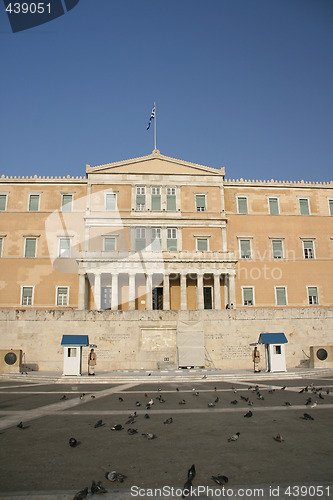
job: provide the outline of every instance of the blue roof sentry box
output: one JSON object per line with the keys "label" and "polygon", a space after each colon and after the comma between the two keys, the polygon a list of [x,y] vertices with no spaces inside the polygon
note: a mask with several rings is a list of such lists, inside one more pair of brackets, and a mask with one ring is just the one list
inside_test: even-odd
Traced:
{"label": "blue roof sentry box", "polygon": [[76,346],[88,346],[89,344],[89,340],[88,335],[63,335],[62,338],[61,345],[64,345],[69,346],[67,345]]}
{"label": "blue roof sentry box", "polygon": [[288,343],[288,341],[284,333],[261,333],[259,337],[258,344],[281,344]]}

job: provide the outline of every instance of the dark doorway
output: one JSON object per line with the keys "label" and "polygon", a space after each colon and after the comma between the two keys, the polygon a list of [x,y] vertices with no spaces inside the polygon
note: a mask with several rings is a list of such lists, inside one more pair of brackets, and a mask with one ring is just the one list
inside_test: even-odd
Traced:
{"label": "dark doorway", "polygon": [[161,287],[156,287],[158,288],[154,288],[152,292],[152,309],[155,310],[163,310],[163,288]]}
{"label": "dark doorway", "polygon": [[101,287],[101,309],[103,310],[107,310],[111,309],[111,296],[112,290],[111,286],[106,286],[108,287]]}
{"label": "dark doorway", "polygon": [[210,287],[204,287],[204,309],[212,309],[212,288]]}

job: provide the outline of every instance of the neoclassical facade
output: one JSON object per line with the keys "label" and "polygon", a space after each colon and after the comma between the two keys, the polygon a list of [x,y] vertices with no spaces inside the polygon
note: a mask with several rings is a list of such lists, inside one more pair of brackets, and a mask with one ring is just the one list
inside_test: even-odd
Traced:
{"label": "neoclassical facade", "polygon": [[[179,313],[192,311],[198,321],[212,311],[216,314],[234,310],[277,311],[299,308],[331,308],[333,298],[333,183],[320,183],[247,180],[225,180],[225,168],[216,169],[168,157],[155,150],[148,156],[93,167],[87,164],[85,177],[0,177],[0,310],[74,311],[126,312],[140,312],[161,311]],[[152,328],[158,327],[151,321]]]}

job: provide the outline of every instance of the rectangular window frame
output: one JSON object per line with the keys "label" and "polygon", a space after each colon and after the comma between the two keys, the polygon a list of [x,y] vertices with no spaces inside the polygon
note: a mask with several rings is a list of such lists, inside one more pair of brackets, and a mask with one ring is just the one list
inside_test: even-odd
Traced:
{"label": "rectangular window frame", "polygon": [[1,259],[3,255],[4,247],[5,235],[0,235],[0,257]]}
{"label": "rectangular window frame", "polygon": [[178,249],[177,228],[172,227],[170,228],[171,227],[167,228],[167,250],[170,251],[177,251]]}
{"label": "rectangular window frame", "polygon": [[[255,305],[255,287],[253,286],[243,286],[241,287],[242,291],[242,305],[245,307],[250,307]],[[244,291],[248,289],[251,289],[252,291],[252,304],[247,304],[244,302],[249,301],[247,300],[249,299],[245,300]]]}
{"label": "rectangular window frame", "polygon": [[[117,237],[115,236],[104,236],[103,239],[103,250],[104,252],[108,252],[117,251]],[[114,241],[114,248],[112,249],[111,250],[106,248],[107,246],[107,240]]]}
{"label": "rectangular window frame", "polygon": [[176,188],[174,187],[167,187],[166,190],[166,210],[170,212],[175,212],[177,209],[177,205]]}
{"label": "rectangular window frame", "polygon": [[[202,251],[204,252],[209,251],[209,238],[205,237],[196,237],[196,251]],[[200,244],[198,243],[201,242],[206,242],[206,248],[202,249],[199,249]]]}
{"label": "rectangular window frame", "polygon": [[[73,212],[74,198],[74,193],[68,192],[63,192],[65,193],[61,193],[61,212],[68,213],[69,213]],[[64,201],[66,197],[71,197],[71,201],[66,203],[64,203]],[[65,208],[65,207],[69,207],[70,208]]]}
{"label": "rectangular window frame", "polygon": [[[109,193],[105,193],[105,210],[109,212],[109,211],[112,212],[117,210],[117,193],[111,192],[107,192]],[[112,200],[113,198],[114,202],[112,204],[111,202],[107,200]]]}
{"label": "rectangular window frame", "polygon": [[151,189],[151,211],[161,211],[161,187],[159,186],[152,186]]}
{"label": "rectangular window frame", "polygon": [[[5,212],[7,211],[8,197],[8,193],[2,192],[0,192],[0,197],[5,200],[3,205],[1,202],[0,204],[0,212]],[[2,206],[5,208],[1,208]]]}
{"label": "rectangular window frame", "polygon": [[328,198],[328,204],[329,216],[333,216],[333,198]]}
{"label": "rectangular window frame", "polygon": [[[195,206],[196,212],[206,212],[207,210],[207,195],[205,194],[197,193],[199,194],[195,194]],[[199,204],[199,197],[201,201],[202,200],[203,200],[203,204],[202,201]]]}
{"label": "rectangular window frame", "polygon": [[[59,237],[58,246],[58,257],[61,258],[71,258],[72,244],[72,238],[70,237]],[[64,255],[67,249],[65,249],[65,250],[61,248],[61,242],[63,241],[67,241],[68,239],[69,243],[68,255]]]}
{"label": "rectangular window frame", "polygon": [[[280,286],[276,286],[274,287],[275,291],[275,300],[276,306],[283,307],[288,305],[287,288],[287,287],[282,285]],[[285,304],[279,304],[278,301],[278,289],[284,289],[284,294]]]}
{"label": "rectangular window frame", "polygon": [[[302,238],[303,256],[304,260],[313,260],[316,258],[315,249],[315,240],[311,238],[304,238],[303,240]],[[308,243],[306,242],[311,242],[312,244],[312,248],[305,248],[305,243]]]}
{"label": "rectangular window frame", "polygon": [[[308,216],[311,215],[310,204],[310,197],[300,197],[298,198],[299,208],[299,214],[304,216]],[[302,213],[302,206],[301,201],[307,201],[307,209],[308,213]]]}
{"label": "rectangular window frame", "polygon": [[[58,307],[68,307],[69,303],[69,286],[56,286],[56,300],[55,305]],[[66,296],[66,304],[61,303],[60,305],[59,301],[59,297],[62,296]],[[66,294],[59,294],[59,290],[63,290],[66,289]]]}
{"label": "rectangular window frame", "polygon": [[[33,236],[26,236],[28,237],[24,237],[24,258],[36,258],[37,256],[37,252],[38,238]],[[28,240],[31,241],[35,241],[34,254],[33,256],[27,255],[27,250],[28,250],[27,246],[27,242]]]}
{"label": "rectangular window frame", "polygon": [[[273,260],[283,260],[284,258],[284,240],[281,238],[273,238],[271,239],[272,251],[272,256]],[[278,255],[274,253],[274,242],[280,242],[281,244],[281,256],[278,256]]]}
{"label": "rectangular window frame", "polygon": [[[272,215],[280,215],[280,213],[279,198],[276,196],[268,196],[268,204],[269,214]],[[277,211],[276,213],[272,213],[271,206],[271,200],[276,200],[277,204]]]}
{"label": "rectangular window frame", "polygon": [[[20,289],[21,296],[20,305],[24,307],[30,307],[34,305],[34,296],[35,286],[27,285],[29,286],[26,285],[22,286],[21,287],[21,291]],[[24,289],[32,289],[31,296],[24,296]],[[31,298],[30,303],[24,303],[24,299],[25,297],[29,297]]]}
{"label": "rectangular window frame", "polygon": [[[240,214],[245,215],[249,213],[248,206],[248,196],[244,195],[238,195],[236,196],[237,200],[237,213]],[[246,200],[246,211],[241,211],[240,208],[240,200]]]}
{"label": "rectangular window frame", "polygon": [[146,249],[147,243],[147,234],[146,227],[139,226],[135,228],[135,251],[142,251]]}
{"label": "rectangular window frame", "polygon": [[[251,243],[252,238],[251,238],[241,237],[243,238],[239,238],[239,255],[240,259],[248,260],[252,259],[252,241]],[[249,249],[250,253],[249,256],[243,255],[242,242],[246,242],[244,241],[249,242]]]}
{"label": "rectangular window frame", "polygon": [[[41,194],[39,193],[29,193],[28,200],[28,211],[31,212],[39,212],[40,210],[40,206]],[[37,208],[35,209],[31,208],[32,200],[33,198],[37,198],[38,199],[37,204]]]}
{"label": "rectangular window frame", "polygon": [[[319,287],[315,285],[307,285],[307,291],[308,305],[318,305],[320,304],[319,295]],[[315,296],[310,296],[310,291],[311,287],[312,289],[316,289],[316,300],[318,300],[314,303],[311,303],[312,299],[310,298]]]}

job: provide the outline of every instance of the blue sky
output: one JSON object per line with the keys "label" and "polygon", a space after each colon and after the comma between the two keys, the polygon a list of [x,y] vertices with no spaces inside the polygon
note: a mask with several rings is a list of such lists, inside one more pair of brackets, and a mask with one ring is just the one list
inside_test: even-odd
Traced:
{"label": "blue sky", "polygon": [[146,130],[153,102],[157,101],[157,146],[162,154],[213,167],[226,166],[226,178],[239,178],[328,181],[332,179],[333,147],[333,0],[80,0],[79,4],[64,16],[36,28],[12,34],[2,1],[0,5],[1,130],[0,175],[84,175],[86,164],[97,165],[150,154],[153,149],[153,130]]}

